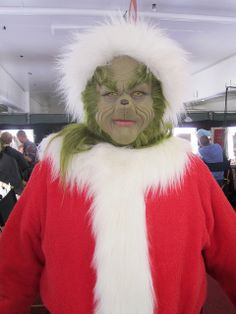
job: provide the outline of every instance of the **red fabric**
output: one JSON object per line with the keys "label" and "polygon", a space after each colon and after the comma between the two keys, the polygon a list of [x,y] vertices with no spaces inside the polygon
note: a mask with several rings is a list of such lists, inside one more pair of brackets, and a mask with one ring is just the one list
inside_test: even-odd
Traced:
{"label": "red fabric", "polygon": [[208,276],[207,280],[208,284],[208,293],[206,301],[204,305],[204,310],[202,314],[236,314],[236,308],[230,301],[226,294],[224,293],[219,285],[212,277]]}
{"label": "red fabric", "polygon": [[[7,224],[0,242],[0,314],[26,314],[40,286],[41,294],[44,303],[52,314],[90,314],[94,313],[93,290],[97,276],[91,266],[95,242],[91,232],[91,224],[89,220],[88,209],[91,203],[86,197],[86,191],[80,191],[72,190],[64,192],[59,180],[51,181],[50,166],[45,162],[37,166],[27,187],[17,204]],[[159,309],[155,314],[199,314],[206,295],[206,283],[205,264],[209,272],[219,281],[236,305],[236,216],[218,186],[205,166],[197,159],[193,158],[191,167],[187,172],[181,185],[162,194],[158,191],[151,191],[146,195],[147,223],[151,267],[155,292],[157,296]]]}

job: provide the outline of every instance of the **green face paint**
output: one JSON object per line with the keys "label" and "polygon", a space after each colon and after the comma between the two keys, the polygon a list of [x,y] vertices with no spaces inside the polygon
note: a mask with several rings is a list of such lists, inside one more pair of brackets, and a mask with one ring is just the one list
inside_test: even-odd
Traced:
{"label": "green face paint", "polygon": [[98,95],[96,121],[99,126],[105,133],[109,135],[114,142],[121,145],[127,145],[134,142],[142,131],[143,132],[150,124],[154,117],[152,93],[152,84],[151,79],[139,83],[139,71],[143,66],[135,60],[127,56],[113,58],[110,65],[106,66],[107,78],[101,80],[100,85],[98,81],[96,89]]}

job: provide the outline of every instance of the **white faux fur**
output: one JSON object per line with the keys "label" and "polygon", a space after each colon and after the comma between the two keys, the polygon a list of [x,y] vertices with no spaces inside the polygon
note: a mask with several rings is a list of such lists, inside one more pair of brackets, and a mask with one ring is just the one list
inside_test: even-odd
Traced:
{"label": "white faux fur", "polygon": [[64,96],[68,111],[77,120],[83,119],[83,107],[81,97],[81,92],[85,89],[87,81],[91,78],[97,66],[101,66],[107,64],[116,56],[127,55],[145,64],[162,83],[163,92],[168,104],[164,117],[165,121],[169,121],[176,123],[178,115],[183,108],[183,103],[188,87],[189,78],[185,52],[178,46],[178,44],[166,36],[161,30],[142,21],[138,21],[137,24],[130,22],[125,22],[124,19],[113,19],[111,22],[100,26],[94,27],[90,32],[76,35],[72,44],[67,47],[66,52],[58,61],[58,66],[61,78],[59,85],[61,91]]}
{"label": "white faux fur", "polygon": [[[95,288],[95,297],[97,306],[95,314],[153,314],[155,304],[159,300],[155,300],[150,269],[146,230],[145,193],[148,189],[160,187],[163,193],[169,185],[175,186],[180,184],[188,164],[190,148],[189,143],[179,138],[171,138],[156,146],[137,150],[126,148],[118,148],[108,144],[98,144],[88,152],[80,153],[74,157],[68,171],[68,175],[70,183],[74,182],[79,188],[88,187],[90,195],[94,199],[91,211],[92,227],[96,242],[93,265],[97,273],[97,280]],[[47,150],[43,152],[42,158],[50,158],[54,171],[54,176],[59,174],[59,156],[62,140],[58,138],[49,145]],[[47,146],[48,138],[42,143],[42,150]]]}

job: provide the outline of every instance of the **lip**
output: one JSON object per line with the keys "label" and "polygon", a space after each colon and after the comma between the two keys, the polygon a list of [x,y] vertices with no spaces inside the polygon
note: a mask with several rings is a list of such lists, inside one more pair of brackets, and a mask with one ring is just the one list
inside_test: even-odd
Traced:
{"label": "lip", "polygon": [[113,120],[113,122],[115,125],[123,127],[123,126],[127,127],[132,126],[137,123],[135,122],[137,121],[131,120],[122,120],[116,119],[118,120]]}

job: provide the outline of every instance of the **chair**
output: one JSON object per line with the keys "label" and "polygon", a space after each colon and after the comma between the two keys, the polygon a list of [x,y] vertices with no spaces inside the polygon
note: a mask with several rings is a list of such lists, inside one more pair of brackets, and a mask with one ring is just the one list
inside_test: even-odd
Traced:
{"label": "chair", "polygon": [[205,163],[211,172],[215,172],[222,171],[224,172],[224,178],[221,183],[220,181],[219,183],[220,185],[225,194],[227,194],[228,189],[230,182],[230,172],[231,170],[230,165],[230,161],[226,160],[225,160],[222,162],[209,163],[205,162]]}

